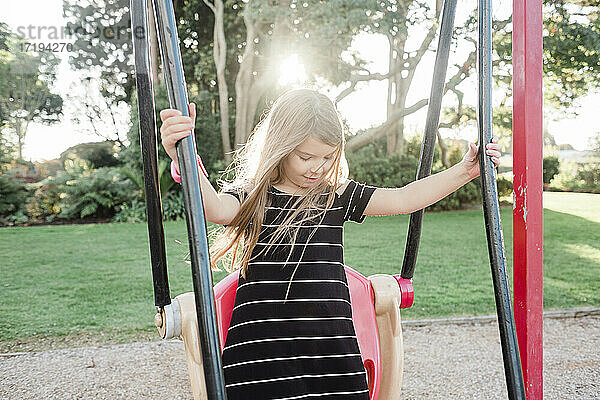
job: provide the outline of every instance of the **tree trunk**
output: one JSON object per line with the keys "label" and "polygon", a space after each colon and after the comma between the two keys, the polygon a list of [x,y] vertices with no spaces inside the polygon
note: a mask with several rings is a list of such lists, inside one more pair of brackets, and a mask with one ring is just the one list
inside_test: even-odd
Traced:
{"label": "tree trunk", "polygon": [[23,148],[23,139],[21,129],[21,122],[19,118],[15,116],[15,132],[17,137],[18,155],[18,160],[23,160],[22,152]]}
{"label": "tree trunk", "polygon": [[227,49],[224,27],[224,6],[222,0],[215,0],[214,4],[211,8],[213,11],[215,18],[213,46],[213,53],[217,74],[217,80],[219,92],[219,103],[221,127],[220,126],[223,154],[224,158],[227,164],[231,163],[232,156],[231,145],[229,135],[229,100],[228,87],[225,74]]}
{"label": "tree trunk", "polygon": [[238,148],[244,145],[249,133],[247,130],[249,115],[249,94],[254,64],[254,58],[256,31],[255,23],[245,11],[243,17],[246,28],[246,44],[239,70],[237,74],[235,83],[236,99],[236,115],[235,138],[234,148]]}
{"label": "tree trunk", "polygon": [[440,133],[439,128],[436,133],[438,141],[438,145],[440,149],[440,156],[442,164],[447,168],[451,167],[450,163],[448,159],[448,147],[444,141]]}
{"label": "tree trunk", "polygon": [[[396,71],[393,76],[389,79],[388,83],[391,87],[388,88],[388,117],[393,114],[405,108],[408,87],[402,73],[406,71],[405,62],[405,53],[406,35],[399,32],[396,36],[389,36],[388,40],[390,44],[389,71]],[[388,156],[393,154],[402,152],[404,143],[404,115],[393,123],[387,133],[386,152]]]}

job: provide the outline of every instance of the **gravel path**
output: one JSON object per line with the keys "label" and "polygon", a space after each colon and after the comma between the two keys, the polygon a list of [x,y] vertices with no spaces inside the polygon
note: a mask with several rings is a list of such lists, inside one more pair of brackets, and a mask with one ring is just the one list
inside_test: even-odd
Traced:
{"label": "gravel path", "polygon": [[[163,341],[46,351],[15,356],[0,355],[0,399],[191,399],[183,344],[178,341]],[[493,323],[469,324],[432,324],[425,326],[408,325],[404,327],[405,353],[405,373],[403,387],[403,399],[506,399],[506,393],[497,325]],[[544,385],[545,399],[600,399],[600,316],[588,316],[582,318],[546,319],[544,323]]]}

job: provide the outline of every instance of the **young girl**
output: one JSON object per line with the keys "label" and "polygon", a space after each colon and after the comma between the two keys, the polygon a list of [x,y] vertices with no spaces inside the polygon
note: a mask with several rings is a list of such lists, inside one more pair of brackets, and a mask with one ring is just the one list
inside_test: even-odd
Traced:
{"label": "young girl", "polygon": [[[400,188],[389,189],[372,187],[347,179],[348,172],[344,152],[344,130],[334,105],[326,96],[314,91],[304,89],[287,92],[276,100],[267,116],[259,123],[248,142],[235,156],[235,180],[226,184],[224,193],[217,193],[202,173],[201,186],[207,221],[227,226],[212,246],[212,265],[227,254],[233,257],[233,265],[241,269],[233,313],[223,352],[223,362],[228,399],[262,400],[322,399],[369,400],[368,387],[352,320],[349,292],[344,269],[343,246],[343,224],[347,221],[362,222],[367,215],[408,214],[435,203],[479,175],[477,156],[478,147],[472,144],[461,162],[444,171]],[[160,112],[162,144],[173,161],[172,168],[174,178],[178,179],[178,162],[174,144],[194,129],[195,105],[190,103],[190,117],[185,117],[177,110],[167,109]],[[486,153],[497,166],[501,148],[494,142],[486,146]]]}

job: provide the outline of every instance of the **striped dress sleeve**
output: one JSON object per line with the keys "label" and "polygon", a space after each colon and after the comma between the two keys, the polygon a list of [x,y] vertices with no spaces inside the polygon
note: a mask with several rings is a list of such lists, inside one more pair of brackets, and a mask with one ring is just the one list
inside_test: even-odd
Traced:
{"label": "striped dress sleeve", "polygon": [[365,185],[352,180],[347,185],[349,185],[344,194],[344,207],[345,212],[344,217],[344,221],[351,221],[359,223],[363,222],[365,218],[364,211],[366,208],[372,195],[376,189],[376,187]]}

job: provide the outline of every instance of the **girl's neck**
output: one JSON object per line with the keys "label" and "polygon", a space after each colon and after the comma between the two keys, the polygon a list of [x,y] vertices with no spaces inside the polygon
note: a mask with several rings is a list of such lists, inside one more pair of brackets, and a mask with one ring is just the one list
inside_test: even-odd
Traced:
{"label": "girl's neck", "polygon": [[309,188],[305,188],[297,186],[292,184],[281,183],[276,185],[272,185],[275,189],[279,191],[287,194],[296,195],[303,195],[307,193]]}
{"label": "girl's neck", "polygon": [[[272,187],[281,192],[292,195],[303,195],[309,192],[309,188],[305,188],[291,184],[284,183],[280,183],[276,185],[272,185]],[[343,192],[348,182],[339,182],[336,192],[341,195],[340,191]]]}

